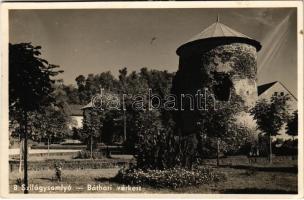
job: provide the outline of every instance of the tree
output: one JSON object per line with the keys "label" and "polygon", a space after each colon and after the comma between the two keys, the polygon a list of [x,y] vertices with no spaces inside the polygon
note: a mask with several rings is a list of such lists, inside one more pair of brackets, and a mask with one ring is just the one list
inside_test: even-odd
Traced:
{"label": "tree", "polygon": [[79,100],[81,104],[87,103],[87,100],[85,92],[85,77],[82,75],[78,75],[80,76],[76,77],[75,81],[76,81],[78,88],[78,94]]}
{"label": "tree", "polygon": [[217,142],[218,142],[216,137],[209,136],[206,134],[202,133],[200,136],[199,146],[198,147],[199,159],[212,158],[217,158],[217,163],[220,164],[220,158],[216,157],[222,152],[224,156],[234,155],[240,153],[245,154],[249,151],[248,147],[255,143],[257,139],[254,136],[254,130],[249,128],[245,126],[242,126],[233,122],[228,126],[226,133],[220,135],[219,146]]}
{"label": "tree", "polygon": [[90,74],[86,77],[82,75],[77,76],[75,80],[77,84],[78,95],[79,103],[82,104],[87,104],[95,94],[99,92],[101,88],[111,91],[115,92],[118,91],[118,79],[117,81],[111,73],[112,72],[106,71],[108,72],[103,72],[99,74]]}
{"label": "tree", "polygon": [[85,111],[86,113],[83,119],[83,126],[81,130],[79,131],[80,133],[80,138],[83,142],[87,144],[87,148],[89,148],[90,152],[90,156],[92,160],[93,157],[93,149],[94,149],[97,147],[93,144],[96,144],[97,138],[100,138],[102,134],[102,130],[103,124],[104,114],[103,112],[99,110],[95,110],[92,108],[90,109]]}
{"label": "tree", "polygon": [[287,122],[287,128],[286,126],[287,132],[287,134],[293,137],[293,141],[294,139],[294,137],[298,135],[298,112],[296,111],[295,110],[292,114],[291,118],[290,116]]}
{"label": "tree", "polygon": [[51,78],[64,71],[55,71],[58,66],[50,64],[45,60],[39,57],[41,53],[40,52],[41,46],[34,46],[29,43],[21,43],[19,44],[9,44],[9,106],[11,117],[19,122],[21,129],[20,134],[24,144],[24,181],[25,189],[24,193],[28,193],[28,175],[27,158],[28,150],[27,145],[28,135],[31,131],[31,127],[29,121],[29,113],[39,110],[40,107],[51,104],[49,103],[54,100],[51,95],[53,88],[54,80]]}
{"label": "tree", "polygon": [[138,114],[134,121],[134,127],[137,133],[135,143],[135,157],[137,161],[137,167],[144,169],[161,169],[174,167],[180,164],[178,161],[180,160],[178,153],[178,147],[177,143],[174,138],[173,130],[169,127],[162,123],[161,118],[161,113],[157,110],[146,110]]}
{"label": "tree", "polygon": [[243,105],[242,101],[238,95],[232,95],[233,98],[228,102],[224,101],[216,101],[217,106],[212,109],[214,103],[212,98],[208,98],[207,103],[208,110],[200,111],[199,121],[198,122],[199,132],[204,134],[208,137],[213,138],[216,142],[216,148],[217,166],[219,166],[220,158],[220,150],[221,144],[225,143],[229,144],[231,140],[236,141],[238,137],[242,137],[242,132],[238,126],[234,122],[236,121],[235,118],[239,112],[243,110]]}
{"label": "tree", "polygon": [[110,71],[106,71],[108,72],[103,72],[98,75],[95,76],[95,80],[96,84],[97,84],[106,90],[113,91],[117,91],[118,87],[118,82],[111,73]]}
{"label": "tree", "polygon": [[67,98],[67,103],[70,104],[81,104],[80,99],[79,101],[78,89],[73,85],[63,85],[63,91],[64,91]]}
{"label": "tree", "polygon": [[[105,72],[98,74],[91,74],[86,77],[81,75],[76,78],[79,95],[79,99],[83,99],[83,102],[90,101],[92,97],[100,92],[100,88],[104,88],[103,95],[105,98],[103,101],[103,106],[109,102],[107,95],[120,94],[114,98],[121,103],[125,103],[118,106],[120,110],[109,110],[106,108],[100,112],[95,111],[91,113],[91,111],[86,111],[88,118],[84,118],[84,126],[82,130],[82,139],[87,143],[89,148],[92,149],[90,143],[90,138],[99,137],[100,141],[108,143],[112,142],[114,140],[121,141],[122,135],[126,138],[124,144],[130,152],[136,152],[135,144],[138,144],[138,136],[142,133],[150,129],[150,121],[148,116],[154,116],[143,110],[133,109],[134,96],[140,95],[144,98],[143,100],[145,108],[148,104],[148,92],[151,87],[153,93],[163,97],[171,92],[170,91],[173,74],[166,72],[168,71],[149,70],[142,68],[140,72],[133,71],[128,73],[127,68],[119,69],[119,75],[117,80],[110,72]],[[161,120],[160,124],[167,129],[173,129],[172,120],[169,112],[161,109],[160,112],[157,116],[157,120]],[[138,121],[141,121],[145,128],[140,129],[133,124]],[[90,120],[90,116],[93,121],[94,117],[96,122],[94,125]],[[153,131],[153,134],[157,134],[157,131]],[[110,97],[109,99],[114,99]]]}
{"label": "tree", "polygon": [[[32,114],[30,118],[32,122],[33,126],[32,130],[33,130],[30,136],[34,141],[48,140],[47,141],[48,147],[48,151],[49,150],[49,146],[51,142],[56,140],[59,141],[63,139],[69,135],[70,134],[70,130],[68,126],[71,122],[71,119],[63,110],[53,106],[50,106],[43,108],[38,112],[37,111]],[[48,152],[48,158],[49,156],[49,151]]]}
{"label": "tree", "polygon": [[253,114],[254,118],[257,122],[258,128],[262,131],[268,136],[269,150],[269,163],[272,163],[272,136],[276,136],[283,125],[287,120],[288,114],[288,107],[287,103],[289,99],[290,99],[288,95],[279,95],[273,94],[270,100],[271,101],[268,101],[264,99],[260,100],[256,103],[255,107],[251,109],[251,113]]}

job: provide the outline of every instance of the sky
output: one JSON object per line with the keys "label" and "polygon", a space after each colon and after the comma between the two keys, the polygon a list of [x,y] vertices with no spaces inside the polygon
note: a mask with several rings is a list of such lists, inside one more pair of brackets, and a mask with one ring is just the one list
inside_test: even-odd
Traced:
{"label": "sky", "polygon": [[42,46],[42,53],[41,57],[58,66],[65,71],[61,76],[65,84],[76,84],[75,79],[78,75],[87,75],[91,73],[97,74],[108,70],[116,77],[120,68],[127,67],[128,71],[138,70],[143,67],[150,69],[167,70],[174,73],[178,68],[178,57],[175,50],[181,45],[216,21],[217,15],[219,15],[221,23],[262,43],[262,49],[258,54],[258,85],[274,81],[280,81],[297,97],[297,65],[296,10],[291,8],[272,8],[206,9],[202,8],[190,9],[110,9],[64,10],[11,10],[9,14],[9,39],[10,43],[30,42],[34,45]]}

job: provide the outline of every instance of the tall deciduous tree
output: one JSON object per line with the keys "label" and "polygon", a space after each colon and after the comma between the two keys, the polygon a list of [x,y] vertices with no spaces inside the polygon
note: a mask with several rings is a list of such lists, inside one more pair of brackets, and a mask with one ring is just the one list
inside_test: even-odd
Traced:
{"label": "tall deciduous tree", "polygon": [[232,96],[234,97],[229,102],[223,101],[216,101],[212,98],[208,98],[206,102],[207,109],[203,111],[200,111],[199,124],[200,133],[204,133],[208,137],[213,138],[216,142],[217,166],[219,166],[220,153],[220,149],[221,143],[226,141],[228,143],[229,140],[237,140],[237,137],[242,137],[240,133],[234,134],[237,126],[234,124],[236,115],[242,110],[243,106],[241,99],[237,96]]}
{"label": "tall deciduous tree", "polygon": [[102,132],[102,128],[103,124],[104,114],[102,111],[98,110],[90,109],[92,110],[88,110],[85,112],[89,112],[84,116],[83,123],[83,127],[80,132],[80,136],[83,141],[87,144],[90,150],[91,158],[92,160],[94,145],[93,147],[93,142],[96,141],[97,138],[101,137]]}
{"label": "tall deciduous tree", "polygon": [[21,43],[19,44],[9,44],[9,101],[10,113],[13,118],[13,115],[20,125],[21,129],[21,137],[24,141],[24,182],[25,188],[24,193],[28,193],[28,179],[27,158],[28,150],[27,145],[28,135],[31,129],[29,121],[29,113],[38,110],[41,106],[49,105],[52,100],[54,100],[51,95],[53,91],[52,83],[53,85],[55,81],[51,78],[62,72],[55,69],[59,67],[58,66],[50,64],[45,60],[39,57],[41,53],[40,51],[41,47],[39,46],[34,46],[29,43]]}
{"label": "tall deciduous tree", "polygon": [[296,111],[294,111],[291,117],[288,119],[287,124],[287,134],[293,137],[293,141],[294,139],[294,137],[298,135],[298,112]]}
{"label": "tall deciduous tree", "polygon": [[78,89],[78,95],[80,103],[83,104],[87,103],[87,100],[85,92],[85,77],[82,75],[78,75],[80,76],[76,77],[75,81],[76,81]]}
{"label": "tall deciduous tree", "polygon": [[269,162],[272,163],[272,136],[276,136],[283,125],[287,120],[288,116],[288,105],[287,103],[290,99],[288,95],[278,95],[274,94],[271,98],[270,101],[268,101],[264,99],[258,101],[253,109],[251,109],[251,113],[254,115],[254,119],[256,119],[258,127],[262,131],[268,136],[269,141]]}
{"label": "tall deciduous tree", "polygon": [[[49,146],[52,141],[57,140],[59,141],[67,137],[70,133],[69,124],[72,123],[70,116],[66,114],[63,110],[53,106],[49,106],[44,108],[40,109],[42,111],[32,113],[30,118],[32,122],[32,130],[31,137],[34,141],[47,140],[48,147],[48,151],[49,150]],[[49,151],[48,152],[49,155]]]}

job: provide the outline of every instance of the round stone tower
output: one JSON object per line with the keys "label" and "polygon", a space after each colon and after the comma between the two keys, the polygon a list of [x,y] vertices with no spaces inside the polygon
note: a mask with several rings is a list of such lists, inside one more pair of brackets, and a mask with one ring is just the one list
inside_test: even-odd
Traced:
{"label": "round stone tower", "polygon": [[[218,101],[229,101],[235,97],[240,98],[243,103],[245,108],[240,119],[240,123],[250,123],[252,120],[249,115],[249,110],[255,103],[257,99],[257,87],[256,83],[257,61],[257,53],[261,48],[261,44],[257,41],[243,34],[238,32],[219,22],[219,18],[217,21],[184,44],[179,47],[176,52],[179,56],[179,67],[173,82],[172,93],[179,97],[182,94],[189,94],[193,96],[197,95],[198,89],[203,93],[207,91],[206,95],[213,96]],[[190,109],[191,105],[185,96],[183,102],[179,102],[182,106],[184,103],[184,109],[178,111],[176,119],[180,135],[186,136],[194,134],[197,123],[197,118],[195,110]]]}

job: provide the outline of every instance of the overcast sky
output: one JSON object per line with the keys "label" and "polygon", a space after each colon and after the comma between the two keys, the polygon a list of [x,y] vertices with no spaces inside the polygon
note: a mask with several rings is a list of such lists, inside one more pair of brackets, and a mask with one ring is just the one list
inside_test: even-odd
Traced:
{"label": "overcast sky", "polygon": [[[83,10],[16,10],[10,11],[9,23],[10,43],[30,42],[34,45],[42,45],[42,57],[51,63],[59,65],[65,72],[61,76],[66,84],[75,84],[75,79],[79,74],[99,73],[105,71],[110,71],[116,76],[120,68],[127,67],[129,71],[138,70],[143,67],[162,70],[166,69],[171,72],[175,72],[178,67],[178,57],[175,52],[178,47],[195,35],[203,30],[216,21],[217,14],[220,14],[220,22],[250,37],[259,41],[263,44],[276,44],[277,47],[275,51],[268,45],[264,52],[258,54],[258,59],[263,59],[263,55],[274,57],[268,52],[275,52],[274,58],[267,62],[267,66],[260,70],[258,76],[258,84],[276,81],[280,81],[297,96],[296,91],[297,87],[296,14],[295,9],[219,9],[203,9],[157,9]],[[285,25],[286,32],[284,37],[280,36],[280,30],[275,30],[284,19],[289,15],[288,21]]]}

